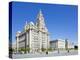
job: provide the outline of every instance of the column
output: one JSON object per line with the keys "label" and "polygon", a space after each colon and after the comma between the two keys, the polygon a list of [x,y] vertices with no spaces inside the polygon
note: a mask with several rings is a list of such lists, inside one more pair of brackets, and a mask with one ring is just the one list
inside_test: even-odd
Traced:
{"label": "column", "polygon": [[31,30],[29,30],[29,38],[30,46],[29,44],[30,50],[31,53],[32,51],[32,37]]}
{"label": "column", "polygon": [[16,36],[16,51],[18,54],[19,46],[19,38],[20,37]]}
{"label": "column", "polygon": [[29,43],[29,39],[28,41],[29,36],[28,38],[28,31],[26,34],[26,42],[28,47]]}
{"label": "column", "polygon": [[40,48],[40,52],[42,52],[42,36],[40,30],[39,32],[39,36],[38,40],[39,38]]}

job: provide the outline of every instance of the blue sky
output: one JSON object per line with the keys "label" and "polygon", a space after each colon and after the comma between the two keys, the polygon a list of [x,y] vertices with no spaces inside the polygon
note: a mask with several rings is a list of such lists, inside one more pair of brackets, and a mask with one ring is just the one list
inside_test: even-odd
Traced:
{"label": "blue sky", "polygon": [[13,2],[12,5],[12,39],[14,43],[15,39],[15,36],[17,31],[22,31],[27,20],[28,24],[30,21],[33,21],[35,24],[36,20],[36,19],[40,9],[42,10],[43,16],[44,16],[46,25],[50,34],[50,36],[51,40],[58,39],[58,38],[61,39],[65,39],[67,38],[71,41],[77,43],[78,39],[77,36],[78,38],[78,7],[74,5],[68,5],[54,4],[44,4],[38,3],[40,4],[36,3],[32,3],[20,2]]}

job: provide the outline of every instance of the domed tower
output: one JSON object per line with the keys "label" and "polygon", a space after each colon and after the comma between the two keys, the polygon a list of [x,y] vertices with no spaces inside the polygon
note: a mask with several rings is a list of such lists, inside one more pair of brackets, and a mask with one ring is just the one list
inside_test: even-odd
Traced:
{"label": "domed tower", "polygon": [[[43,48],[48,49],[49,47],[49,35],[48,30],[45,24],[44,17],[41,10],[40,10],[37,16],[37,20],[36,25],[38,29],[38,33],[39,39],[38,37],[40,44],[40,50]],[[43,43],[44,42],[46,43]]]}
{"label": "domed tower", "polygon": [[40,10],[38,14],[37,19],[36,25],[40,31],[47,31],[47,29],[45,25],[44,18],[44,17],[41,10]]}

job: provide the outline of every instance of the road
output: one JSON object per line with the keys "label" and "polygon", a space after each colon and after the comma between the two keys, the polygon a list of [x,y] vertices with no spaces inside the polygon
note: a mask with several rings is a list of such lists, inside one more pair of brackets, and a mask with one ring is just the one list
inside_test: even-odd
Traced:
{"label": "road", "polygon": [[41,57],[49,57],[60,56],[64,56],[73,55],[77,55],[78,53],[78,51],[76,50],[70,50],[72,51],[67,52],[69,51],[58,51],[60,52],[56,51],[52,52],[48,52],[48,54],[44,53],[39,53],[31,54],[33,53],[25,54],[13,54],[13,57],[14,59],[19,58],[28,58]]}

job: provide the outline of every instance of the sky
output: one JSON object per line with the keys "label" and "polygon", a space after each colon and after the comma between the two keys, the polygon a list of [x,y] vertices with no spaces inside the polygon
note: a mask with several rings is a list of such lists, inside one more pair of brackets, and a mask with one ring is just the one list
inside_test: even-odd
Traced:
{"label": "sky", "polygon": [[35,23],[36,23],[37,20],[36,19],[39,12],[41,10],[44,17],[46,26],[48,29],[50,35],[50,39],[52,40],[59,39],[66,39],[66,38],[72,42],[77,44],[78,40],[78,7],[75,5],[70,5],[56,4],[50,4],[36,3],[18,2],[13,2],[12,5],[12,41],[15,42],[16,40],[15,38],[17,30],[18,31],[23,31],[24,27],[26,23],[26,20],[28,24],[30,21],[31,21]]}

